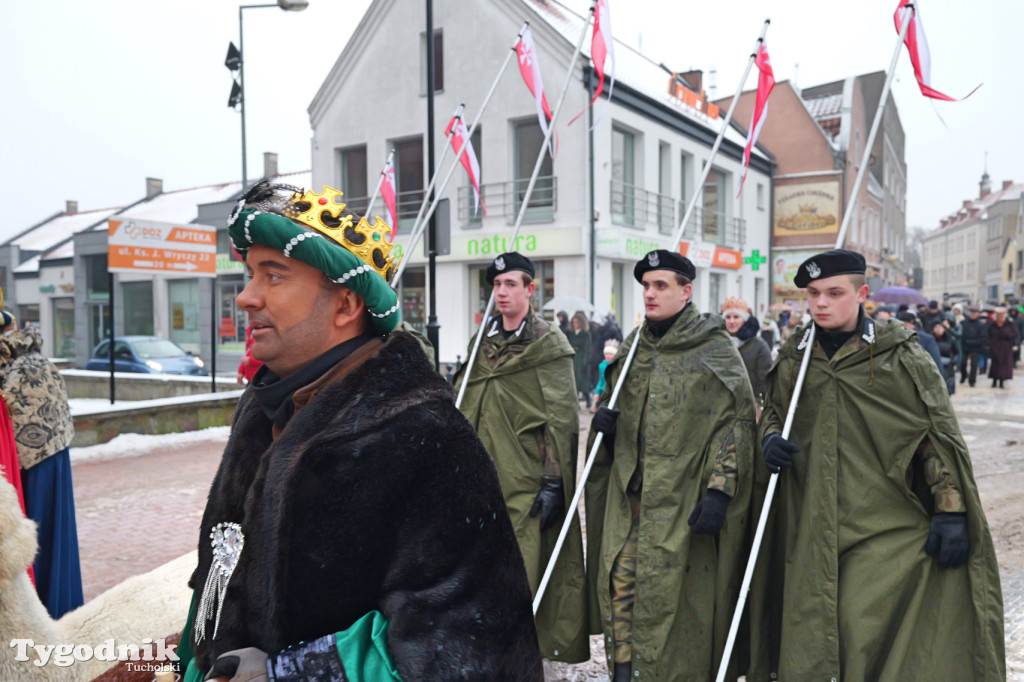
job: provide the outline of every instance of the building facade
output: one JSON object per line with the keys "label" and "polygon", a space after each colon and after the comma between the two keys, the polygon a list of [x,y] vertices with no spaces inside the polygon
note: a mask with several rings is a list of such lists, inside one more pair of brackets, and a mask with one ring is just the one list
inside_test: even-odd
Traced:
{"label": "building facade", "polygon": [[[885,75],[879,71],[801,90],[788,80],[777,83],[771,96],[769,113],[758,140],[775,158],[772,228],[772,287],[774,300],[795,307],[804,307],[805,294],[792,283],[799,264],[816,252],[834,247],[847,207],[856,207],[846,234],[845,247],[859,251],[866,257],[868,281],[873,291],[886,285],[906,283],[909,267],[904,263],[906,231],[905,218],[906,173],[903,131],[891,92],[882,113],[883,118],[868,159],[869,166],[857,197],[851,196],[868,137],[878,106]],[[739,121],[749,121],[757,91],[742,92],[734,114]],[[729,106],[732,97],[718,101],[723,109]]]}
{"label": "building facade", "polygon": [[[631,274],[634,263],[651,249],[670,248],[687,206],[699,195],[696,186],[723,118],[702,92],[698,74],[672,75],[625,45],[616,47],[616,80],[610,102],[608,80],[593,112],[594,120],[608,106],[600,123],[589,133],[586,114],[572,126],[567,122],[586,107],[595,79],[585,60],[589,31],[582,58],[573,68],[557,125],[557,153],[544,157],[532,197],[524,197],[543,139],[533,98],[522,81],[514,58],[503,76],[472,140],[481,165],[481,197],[488,211],[474,212],[473,191],[461,167],[442,195],[450,201],[450,250],[437,258],[439,352],[443,363],[465,358],[467,341],[480,325],[490,293],[483,276],[488,263],[500,252],[515,249],[530,257],[537,266],[536,304],[540,307],[567,296],[591,300],[600,316],[612,311],[627,330],[643,312],[641,290]],[[394,148],[399,216],[397,241],[410,261],[399,286],[404,319],[422,330],[427,320],[428,280],[423,245],[405,245],[427,183],[425,44],[425,8],[387,0],[374,1],[309,107],[312,129],[312,171],[315,184],[339,187],[359,213],[390,151]],[[437,158],[447,144],[442,132],[456,106],[465,102],[467,126],[472,122],[524,22],[529,19],[549,106],[554,110],[585,20],[559,5],[531,0],[500,0],[488,3],[434,3]],[[756,149],[744,192],[738,197],[744,136],[731,128],[714,163],[681,247],[699,265],[694,298],[701,311],[718,310],[728,295],[742,295],[760,315],[768,305],[768,230],[771,201],[771,162],[765,153]],[[514,244],[511,240],[513,226],[525,200],[525,219]],[[443,179],[453,154],[435,167]]]}

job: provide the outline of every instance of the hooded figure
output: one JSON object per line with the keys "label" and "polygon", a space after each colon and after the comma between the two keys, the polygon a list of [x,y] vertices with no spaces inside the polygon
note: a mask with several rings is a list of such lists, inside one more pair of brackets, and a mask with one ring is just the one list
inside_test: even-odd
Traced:
{"label": "hooded figure", "polygon": [[811,329],[803,327],[784,345],[768,377],[768,393],[759,429],[766,468],[759,469],[766,483],[769,470],[781,473],[751,589],[751,682],[775,680],[950,680],[995,681],[1005,679],[1003,616],[998,569],[989,531],[973,477],[969,454],[956,421],[942,377],[911,331],[896,323],[879,324],[865,316],[861,305],[867,296],[864,258],[853,251],[835,250],[807,259],[797,272],[796,285],[806,289],[817,334],[788,440],[781,436]]}

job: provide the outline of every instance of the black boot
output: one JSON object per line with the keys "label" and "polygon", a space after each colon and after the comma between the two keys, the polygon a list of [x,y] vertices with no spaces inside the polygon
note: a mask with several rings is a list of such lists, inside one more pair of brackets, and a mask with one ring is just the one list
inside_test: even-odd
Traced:
{"label": "black boot", "polygon": [[999,382],[999,388],[1005,388],[1003,379],[1000,379]]}
{"label": "black boot", "polygon": [[631,679],[631,663],[614,663],[614,671],[613,682],[629,682]]}
{"label": "black boot", "polygon": [[993,379],[992,382],[991,387],[994,388],[997,386],[997,379]]}

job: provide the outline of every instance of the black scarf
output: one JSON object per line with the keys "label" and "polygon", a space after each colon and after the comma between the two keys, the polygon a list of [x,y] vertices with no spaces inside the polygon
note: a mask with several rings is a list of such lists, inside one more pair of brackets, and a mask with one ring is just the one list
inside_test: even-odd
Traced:
{"label": "black scarf", "polygon": [[831,332],[824,329],[816,324],[817,328],[816,334],[823,350],[829,359],[852,337],[858,333],[863,327],[863,319],[864,311],[862,306],[858,315],[857,324],[853,330],[849,331],[841,331]]}
{"label": "black scarf", "polygon": [[362,334],[339,344],[322,354],[294,373],[282,379],[275,374],[264,364],[253,377],[252,384],[255,398],[264,414],[282,429],[286,426],[294,412],[293,394],[299,389],[312,383],[325,374],[328,370],[372,338],[371,334]]}
{"label": "black scarf", "polygon": [[681,310],[668,318],[658,321],[647,318],[647,329],[657,338],[662,338],[677,320],[690,303],[688,301]]}

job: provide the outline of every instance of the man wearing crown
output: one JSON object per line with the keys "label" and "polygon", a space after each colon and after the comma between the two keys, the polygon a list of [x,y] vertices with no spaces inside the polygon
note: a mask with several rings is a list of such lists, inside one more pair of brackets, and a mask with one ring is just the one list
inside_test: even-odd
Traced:
{"label": "man wearing crown", "polygon": [[565,509],[575,490],[579,429],[579,408],[573,370],[573,351],[560,329],[535,315],[530,302],[535,289],[533,262],[517,252],[507,252],[495,258],[486,271],[486,282],[493,287],[497,314],[486,322],[479,333],[483,334],[475,364],[470,368],[464,366],[454,379],[457,390],[469,376],[461,407],[495,462],[509,515],[523,556],[532,593],[536,593],[567,513],[572,513],[573,522],[536,615],[537,630],[543,655],[548,659],[571,663],[584,661],[590,658],[581,530],[576,512]]}
{"label": "man wearing crown", "polygon": [[[759,428],[764,465],[757,470],[767,483],[768,471],[779,473],[776,497],[760,553],[751,593],[752,662],[747,678],[752,682],[775,680],[1005,680],[1003,617],[997,562],[966,447],[950,403],[943,378],[912,332],[899,322],[879,323],[864,314],[867,293],[865,258],[857,252],[839,249],[818,254],[801,263],[793,282],[806,291],[814,326],[801,327],[783,346],[766,380],[766,400]],[[810,357],[800,395],[795,394],[800,365],[809,346]],[[781,436],[792,401],[797,401],[789,438]]]}
{"label": "man wearing crown", "polygon": [[[614,682],[636,679],[678,682],[713,679],[726,641],[743,574],[754,469],[754,399],[743,361],[718,314],[702,315],[691,301],[696,270],[691,261],[678,253],[660,249],[649,253],[634,266],[634,277],[643,287],[645,322],[625,339],[606,370],[606,387],[591,425],[590,448],[599,432],[605,435],[586,486],[588,576],[599,611]],[[607,405],[623,371],[626,375],[614,410]],[[623,362],[639,333],[637,350],[628,370]],[[737,678],[734,665],[726,679]]]}
{"label": "man wearing crown", "polygon": [[184,679],[287,680],[539,680],[541,660],[530,609],[529,588],[493,464],[470,426],[455,408],[451,387],[436,374],[414,337],[398,331],[399,303],[387,280],[394,271],[388,227],[378,218],[375,226],[345,209],[338,192],[325,187],[323,194],[263,182],[246,193],[228,223],[232,244],[245,260],[250,279],[237,301],[253,328],[252,355],[265,362],[240,399],[223,459],[212,485],[201,526],[198,567],[190,580],[196,594],[182,646],[183,660],[195,652]]}

